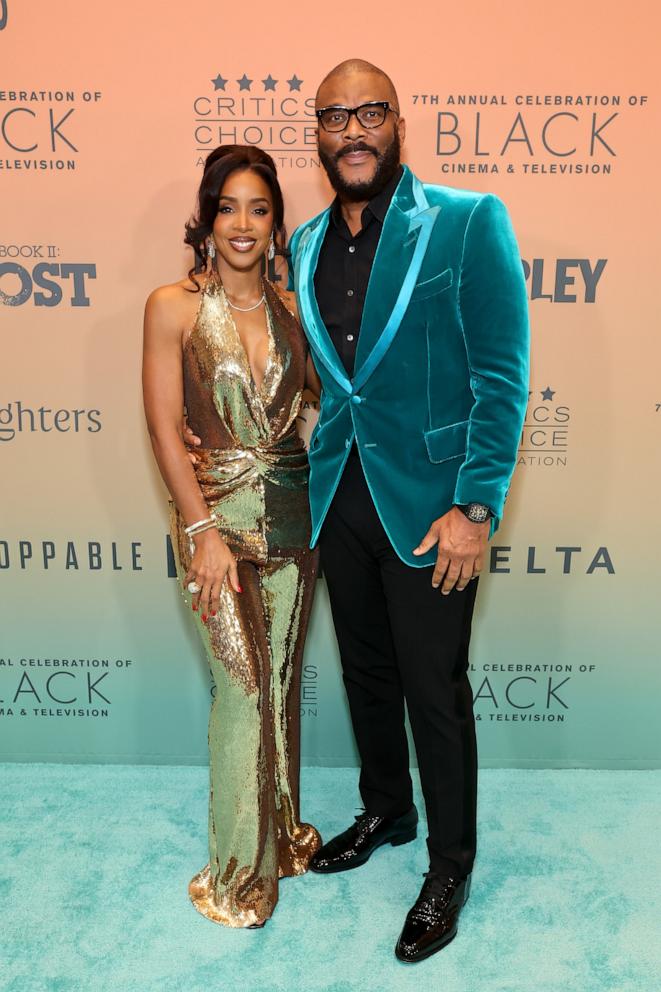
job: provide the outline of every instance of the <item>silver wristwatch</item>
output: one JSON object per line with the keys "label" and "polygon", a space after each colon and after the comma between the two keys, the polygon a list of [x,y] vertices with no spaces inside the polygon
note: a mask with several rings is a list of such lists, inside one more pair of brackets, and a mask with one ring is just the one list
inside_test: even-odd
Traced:
{"label": "silver wristwatch", "polygon": [[475,502],[472,502],[464,505],[456,504],[468,519],[476,523],[484,523],[494,515],[487,505]]}

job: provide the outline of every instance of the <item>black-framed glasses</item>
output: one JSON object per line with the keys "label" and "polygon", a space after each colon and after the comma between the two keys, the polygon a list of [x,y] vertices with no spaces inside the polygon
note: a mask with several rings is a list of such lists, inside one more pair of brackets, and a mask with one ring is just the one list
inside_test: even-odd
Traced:
{"label": "black-framed glasses", "polygon": [[318,109],[314,112],[324,130],[330,132],[339,132],[345,130],[352,116],[355,115],[360,124],[367,129],[377,128],[383,124],[389,111],[397,115],[399,112],[392,107],[388,101],[372,101],[353,108],[349,108],[341,106],[332,106]]}

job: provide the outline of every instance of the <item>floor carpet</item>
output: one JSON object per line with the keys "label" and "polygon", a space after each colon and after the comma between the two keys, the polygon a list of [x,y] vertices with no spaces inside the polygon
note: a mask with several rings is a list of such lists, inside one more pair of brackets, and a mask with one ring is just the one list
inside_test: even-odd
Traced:
{"label": "floor carpet", "polygon": [[[327,877],[310,875],[282,882],[276,914],[263,930],[237,931],[217,926],[196,914],[187,898],[187,880],[206,860],[207,773],[205,768],[23,764],[0,764],[0,900],[0,988],[5,992],[384,992],[656,992],[661,984],[659,927],[659,840],[661,772],[485,770],[480,775],[480,849],[471,898],[463,914],[458,939],[440,954],[415,966],[399,964],[392,947],[426,870],[424,827],[414,845],[379,850],[367,865],[353,872]],[[328,837],[346,826],[356,811],[356,770],[307,768],[302,775],[303,814]]]}

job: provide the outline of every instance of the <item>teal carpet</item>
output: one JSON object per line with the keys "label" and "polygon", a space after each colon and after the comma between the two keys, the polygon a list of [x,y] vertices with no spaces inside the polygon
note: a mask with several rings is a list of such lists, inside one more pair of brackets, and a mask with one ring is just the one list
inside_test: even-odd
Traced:
{"label": "teal carpet", "polygon": [[[206,860],[206,768],[0,764],[0,899],[0,989],[5,992],[392,992],[657,992],[661,986],[659,947],[659,772],[485,770],[481,773],[479,858],[458,938],[442,953],[414,967],[397,963],[392,949],[406,912],[417,893],[425,866],[424,830],[415,845],[380,850],[366,866],[346,874],[284,880],[274,918],[260,931],[222,929],[199,916],[187,900],[187,882]],[[348,824],[356,807],[355,770],[307,768],[302,775],[303,813],[328,837]]]}

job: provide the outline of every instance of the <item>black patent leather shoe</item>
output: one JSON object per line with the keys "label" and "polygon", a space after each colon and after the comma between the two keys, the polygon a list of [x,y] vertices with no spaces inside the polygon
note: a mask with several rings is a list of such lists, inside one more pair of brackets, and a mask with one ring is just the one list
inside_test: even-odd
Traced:
{"label": "black patent leather shoe", "polygon": [[470,888],[470,874],[464,879],[443,876],[429,871],[416,903],[409,912],[395,950],[396,957],[403,962],[412,963],[424,960],[439,951],[453,940],[456,935],[460,912],[468,899]]}
{"label": "black patent leather shoe", "polygon": [[408,812],[397,818],[388,818],[370,815],[366,812],[355,818],[356,822],[352,826],[323,845],[312,858],[309,866],[311,870],[320,873],[333,873],[353,869],[367,862],[375,849],[387,843],[397,846],[413,841],[417,835],[418,812],[413,805]]}

